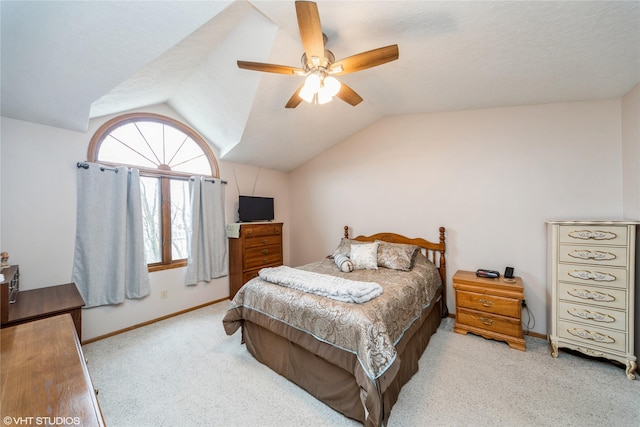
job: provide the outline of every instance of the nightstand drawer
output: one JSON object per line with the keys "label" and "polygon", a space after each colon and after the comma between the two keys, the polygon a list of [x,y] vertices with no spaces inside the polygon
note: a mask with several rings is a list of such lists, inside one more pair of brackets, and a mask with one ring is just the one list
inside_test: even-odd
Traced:
{"label": "nightstand drawer", "polygon": [[457,306],[463,308],[468,308],[489,313],[497,314],[510,317],[520,318],[521,312],[521,301],[517,299],[507,298],[496,296],[463,291],[456,291]]}
{"label": "nightstand drawer", "polygon": [[459,308],[456,315],[457,321],[462,324],[514,337],[521,337],[522,335],[521,323],[520,319],[515,319],[472,310],[463,309]]}
{"label": "nightstand drawer", "polygon": [[619,245],[623,246],[627,244],[627,227],[613,226],[574,225],[569,226],[559,226],[559,241],[562,243],[567,243],[597,245]]}
{"label": "nightstand drawer", "polygon": [[559,252],[559,261],[569,263],[592,264],[597,264],[609,266],[627,267],[627,249],[624,247],[614,247],[604,246],[600,247],[573,245],[560,245]]}
{"label": "nightstand drawer", "polygon": [[588,266],[569,264],[558,264],[558,280],[568,282],[580,283],[588,285],[594,284],[604,286],[608,286],[626,289],[628,285],[628,270],[621,268],[598,266]]}
{"label": "nightstand drawer", "polygon": [[626,348],[626,334],[623,332],[619,332],[591,326],[562,321],[558,321],[558,333],[559,337],[592,346],[597,346],[611,350],[624,352]]}
{"label": "nightstand drawer", "polygon": [[575,322],[579,322],[585,325],[590,325],[604,327],[619,330],[624,332],[626,329],[626,312],[622,311],[612,310],[602,307],[595,307],[582,305],[568,302],[560,301],[558,304],[558,315],[560,319],[569,320]]}

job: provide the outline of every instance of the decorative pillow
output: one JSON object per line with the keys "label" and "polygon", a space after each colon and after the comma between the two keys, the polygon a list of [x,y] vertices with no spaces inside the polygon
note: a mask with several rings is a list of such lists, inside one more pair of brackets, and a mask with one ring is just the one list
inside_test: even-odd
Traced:
{"label": "decorative pillow", "polygon": [[355,270],[362,269],[378,269],[377,253],[378,251],[378,242],[366,243],[359,243],[353,242],[351,245],[350,257]]}
{"label": "decorative pillow", "polygon": [[414,262],[418,252],[420,252],[420,247],[415,245],[393,243],[381,241],[376,241],[379,243],[377,256],[378,258],[377,262],[379,266],[391,269],[405,271],[410,271],[413,267]]}
{"label": "decorative pillow", "polygon": [[338,246],[330,256],[331,258],[335,258],[336,255],[339,254],[349,257],[351,250],[351,244],[352,240],[347,238],[342,238]]}
{"label": "decorative pillow", "polygon": [[350,272],[354,269],[352,261],[347,256],[340,254],[336,254],[334,257],[334,261],[338,268],[339,268],[344,272]]}

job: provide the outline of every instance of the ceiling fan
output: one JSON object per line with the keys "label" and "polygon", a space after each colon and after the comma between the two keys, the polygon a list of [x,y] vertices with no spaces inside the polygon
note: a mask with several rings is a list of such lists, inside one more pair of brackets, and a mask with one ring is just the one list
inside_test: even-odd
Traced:
{"label": "ceiling fan", "polygon": [[398,45],[392,45],[364,52],[336,61],[333,53],[325,48],[326,38],[322,31],[317,3],[308,1],[296,1],[295,5],[300,34],[304,50],[301,60],[302,68],[281,65],[244,61],[236,61],[239,68],[257,71],[306,76],[305,82],[293,95],[286,104],[285,108],[296,108],[303,100],[320,104],[330,102],[334,95],[353,106],[358,104],[363,100],[354,90],[334,77],[363,70],[396,60],[399,56]]}

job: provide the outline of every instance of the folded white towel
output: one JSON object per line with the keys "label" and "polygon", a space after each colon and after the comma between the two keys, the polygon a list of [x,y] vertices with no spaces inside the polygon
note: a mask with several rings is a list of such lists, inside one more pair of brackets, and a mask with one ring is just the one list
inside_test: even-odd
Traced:
{"label": "folded white towel", "polygon": [[231,223],[226,225],[226,233],[228,238],[239,238],[240,234],[240,224],[238,223]]}

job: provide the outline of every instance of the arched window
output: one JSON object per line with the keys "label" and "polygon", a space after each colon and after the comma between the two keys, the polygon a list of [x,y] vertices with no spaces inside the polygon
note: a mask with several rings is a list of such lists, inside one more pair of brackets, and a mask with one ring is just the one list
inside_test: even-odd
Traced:
{"label": "arched window", "polygon": [[119,116],[103,124],[94,135],[89,146],[88,161],[110,165],[126,165],[140,170],[143,211],[143,221],[145,236],[145,251],[150,271],[185,266],[187,262],[188,239],[191,219],[188,177],[195,175],[219,178],[218,164],[212,151],[204,139],[186,125],[166,116],[149,113],[132,113]]}

